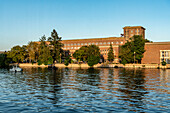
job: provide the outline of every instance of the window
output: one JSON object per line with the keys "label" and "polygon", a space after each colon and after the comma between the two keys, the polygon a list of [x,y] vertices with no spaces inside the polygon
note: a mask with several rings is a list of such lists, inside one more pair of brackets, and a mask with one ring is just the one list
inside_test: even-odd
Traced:
{"label": "window", "polygon": [[110,42],[113,44],[114,44],[114,42]]}
{"label": "window", "polygon": [[133,34],[130,35],[133,36]]}
{"label": "window", "polygon": [[98,42],[96,42],[96,45],[98,45]]}
{"label": "window", "polygon": [[71,49],[69,47],[66,49]]}
{"label": "window", "polygon": [[119,42],[122,44],[123,44],[123,41]]}
{"label": "window", "polygon": [[133,33],[133,30],[131,30],[131,33]]}
{"label": "window", "polygon": [[106,44],[106,42],[102,43],[105,44]]}
{"label": "window", "polygon": [[110,44],[110,42],[107,42],[107,44]]}
{"label": "window", "polygon": [[140,30],[137,31],[140,32]]}
{"label": "window", "polygon": [[84,44],[87,45],[87,43]]}
{"label": "window", "polygon": [[87,43],[90,45],[91,45],[91,43]]}
{"label": "window", "polygon": [[80,47],[77,47],[78,50]]}
{"label": "window", "polygon": [[70,45],[73,46],[73,44]]}
{"label": "window", "polygon": [[70,48],[73,49],[73,47]]}
{"label": "window", "polygon": [[80,45],[80,43],[76,44],[79,45]]}
{"label": "window", "polygon": [[69,46],[70,46],[70,44],[66,44]]}
{"label": "window", "polygon": [[165,57],[169,57],[168,52],[169,51],[165,51]]}
{"label": "window", "polygon": [[102,42],[100,42],[100,45],[102,45]]}
{"label": "window", "polygon": [[80,44],[83,45],[83,43]]}
{"label": "window", "polygon": [[117,44],[119,44],[118,40],[116,43]]}
{"label": "window", "polygon": [[73,44],[76,45],[76,43]]}
{"label": "window", "polygon": [[73,48],[76,49],[76,47]]}

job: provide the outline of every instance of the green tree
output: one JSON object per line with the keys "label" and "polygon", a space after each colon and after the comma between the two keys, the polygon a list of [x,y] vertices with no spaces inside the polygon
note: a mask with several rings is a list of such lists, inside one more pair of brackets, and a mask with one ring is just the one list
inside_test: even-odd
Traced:
{"label": "green tree", "polygon": [[133,62],[133,57],[132,46],[131,42],[128,42],[124,44],[125,45],[120,46],[119,55],[120,60],[121,58],[121,63],[123,63],[124,64]]}
{"label": "green tree", "polygon": [[94,67],[92,66],[99,63],[98,62],[100,61],[100,50],[98,46],[94,45],[90,45],[89,47],[88,45],[88,59],[87,57],[88,64],[90,67]]}
{"label": "green tree", "polygon": [[145,39],[145,42],[152,42],[150,43],[154,42],[147,39]]}
{"label": "green tree", "polygon": [[73,54],[73,57],[77,59],[76,60],[79,62],[82,61],[83,57],[84,51],[79,49],[80,50],[76,50]]}
{"label": "green tree", "polygon": [[27,50],[27,45],[23,45],[22,47],[24,52],[24,61],[28,60],[29,59],[28,48]]}
{"label": "green tree", "polygon": [[135,61],[133,62],[141,63],[141,59],[143,58],[143,54],[145,51],[144,47],[145,45],[145,41],[142,36],[136,35],[133,36],[134,40],[134,41],[131,42],[133,46],[134,50],[131,52],[135,53]]}
{"label": "green tree", "polygon": [[69,64],[70,62],[71,64],[71,60],[70,55],[68,55],[65,60],[64,63],[64,65],[68,66]]}
{"label": "green tree", "polygon": [[109,62],[113,62],[114,60],[114,55],[112,45],[110,43],[110,46],[108,54],[108,60]]}
{"label": "green tree", "polygon": [[13,59],[11,60],[17,63],[22,62],[23,62],[25,55],[24,57],[25,53],[25,52],[23,48],[18,45],[19,46],[13,46],[15,47],[11,48],[11,50],[7,52],[7,57]]}
{"label": "green tree", "polygon": [[2,53],[4,54],[0,54],[0,68],[5,68],[9,66],[10,61],[9,57],[8,59],[6,53]]}
{"label": "green tree", "polygon": [[133,62],[141,63],[141,59],[143,58],[143,54],[145,51],[144,47],[145,45],[145,40],[141,37],[143,36],[135,35],[134,35],[131,40],[131,41],[126,43],[120,47],[119,56],[119,57],[121,60],[121,62],[126,63],[135,63]]}
{"label": "green tree", "polygon": [[41,63],[46,65],[50,62],[48,61],[52,61],[51,60],[50,50],[47,44],[46,43],[46,39],[45,35],[41,37],[40,40],[39,53],[40,54],[38,60],[39,64],[41,64]]}
{"label": "green tree", "polygon": [[28,55],[30,62],[33,62],[38,60],[39,54],[39,44],[36,42],[32,42],[32,41],[28,43],[27,47]]}
{"label": "green tree", "polygon": [[55,62],[56,61],[57,61],[61,63],[61,60],[62,50],[63,52],[62,47],[64,46],[61,42],[61,37],[59,37],[55,29],[54,28],[52,33],[51,31],[51,37],[48,38],[48,40],[50,43],[52,50],[52,56]]}
{"label": "green tree", "polygon": [[83,46],[79,49],[82,51],[81,60],[87,62],[88,54],[88,46]]}

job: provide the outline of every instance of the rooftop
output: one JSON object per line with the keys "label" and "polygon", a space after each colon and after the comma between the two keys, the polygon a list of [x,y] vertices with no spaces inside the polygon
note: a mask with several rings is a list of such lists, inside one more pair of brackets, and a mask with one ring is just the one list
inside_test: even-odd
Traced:
{"label": "rooftop", "polygon": [[141,28],[145,30],[145,28],[141,26],[127,26],[123,27],[123,29],[128,28]]}
{"label": "rooftop", "polygon": [[144,43],[147,45],[170,45],[170,42],[146,42],[148,43]]}
{"label": "rooftop", "polygon": [[123,37],[108,37],[106,38],[96,38],[82,39],[78,39],[66,40],[62,40],[63,42],[68,41],[84,41],[97,40],[121,40],[119,39],[123,40],[125,38]]}

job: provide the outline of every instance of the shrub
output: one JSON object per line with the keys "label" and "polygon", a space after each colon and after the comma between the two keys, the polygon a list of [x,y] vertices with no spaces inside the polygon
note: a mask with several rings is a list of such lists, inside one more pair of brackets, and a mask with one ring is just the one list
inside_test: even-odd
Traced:
{"label": "shrub", "polygon": [[92,55],[88,57],[88,65],[91,67],[99,62],[100,58],[100,57]]}
{"label": "shrub", "polygon": [[68,60],[65,60],[64,63],[65,66],[68,66],[69,64]]}
{"label": "shrub", "polygon": [[166,62],[164,61],[162,62],[161,62],[163,66],[166,66]]}
{"label": "shrub", "polygon": [[41,65],[42,63],[39,59],[38,61],[38,65]]}
{"label": "shrub", "polygon": [[124,65],[128,63],[127,62],[124,58],[121,63]]}
{"label": "shrub", "polygon": [[46,61],[45,60],[44,65],[48,65],[48,61]]}

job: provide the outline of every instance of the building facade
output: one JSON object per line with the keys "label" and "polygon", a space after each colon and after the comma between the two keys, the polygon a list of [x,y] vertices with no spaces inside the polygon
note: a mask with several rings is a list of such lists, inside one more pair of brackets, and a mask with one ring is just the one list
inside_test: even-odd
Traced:
{"label": "building facade", "polygon": [[127,26],[123,28],[124,30],[124,37],[127,42],[131,37],[133,37],[135,35],[142,35],[142,36],[145,40],[145,28],[141,26]]}
{"label": "building facade", "polygon": [[145,43],[145,51],[144,56],[142,60],[142,63],[145,64],[159,64],[163,61],[164,61],[169,64],[170,64],[170,42],[154,42],[152,43]]}
{"label": "building facade", "polygon": [[67,40],[62,40],[62,42],[64,45],[63,49],[66,51],[68,51],[72,54],[71,55],[77,50],[81,47],[84,46],[95,45],[99,47],[100,48],[100,52],[106,62],[107,59],[110,45],[110,44],[112,45],[114,53],[114,59],[115,57],[114,63],[119,63],[118,55],[119,53],[119,48],[120,46],[125,44],[127,40],[128,42],[132,36],[133,37],[135,35],[142,35],[144,39],[145,37],[145,28],[141,26],[127,26],[123,28],[124,33],[125,34],[121,35],[125,37],[116,37],[100,38],[83,39]]}
{"label": "building facade", "polygon": [[105,60],[106,60],[108,55],[110,44],[112,45],[114,53],[115,61],[113,62],[117,63],[119,62],[118,60],[119,46],[125,44],[125,42],[124,37],[110,37],[108,38],[98,38],[88,39],[84,39],[68,40],[63,40],[62,42],[64,45],[63,50],[69,50],[71,54],[72,54],[81,47],[84,46],[95,45],[99,47],[101,55],[102,55]]}
{"label": "building facade", "polygon": [[[104,59],[106,61],[107,61],[110,44],[112,45],[114,54],[114,63],[119,63],[119,59],[118,57],[119,53],[119,49],[121,45],[123,45],[128,41],[130,41],[131,37],[133,37],[135,35],[141,35],[145,40],[145,28],[141,26],[125,26],[123,29],[124,34],[120,34],[123,36],[121,37],[116,37],[100,38],[82,39],[67,40],[63,40],[60,42],[64,44],[64,45],[63,49],[66,54],[72,54],[81,47],[84,46],[95,45],[99,47],[101,55]],[[145,49],[144,56],[142,59],[141,63],[144,64],[159,64],[164,61],[169,64],[170,64],[170,42],[149,42],[145,43]],[[48,42],[47,42],[48,44],[50,43]]]}

